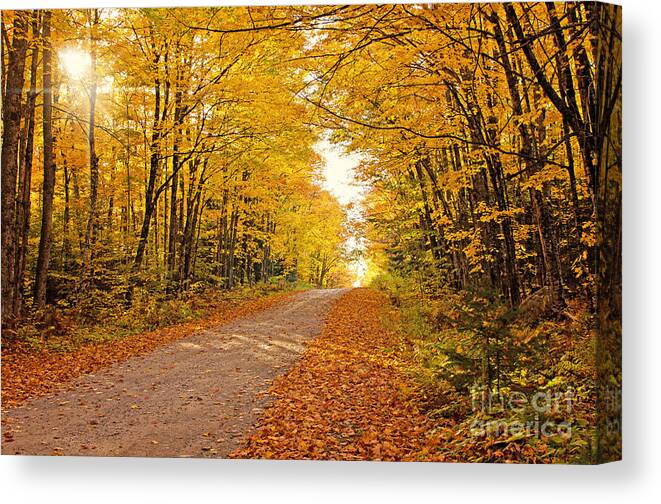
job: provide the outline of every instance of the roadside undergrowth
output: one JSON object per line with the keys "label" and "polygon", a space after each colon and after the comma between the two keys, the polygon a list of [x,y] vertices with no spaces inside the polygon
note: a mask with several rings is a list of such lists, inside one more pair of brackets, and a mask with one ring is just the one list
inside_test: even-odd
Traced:
{"label": "roadside undergrowth", "polygon": [[418,391],[419,408],[425,414],[428,435],[439,440],[430,456],[440,460],[460,462],[546,463],[589,463],[594,455],[594,426],[595,340],[586,306],[571,300],[561,318],[538,317],[531,325],[522,310],[512,311],[487,293],[442,291],[435,296],[424,296],[405,288],[397,292],[389,291],[391,303],[398,307],[399,317],[389,319],[386,325],[400,334],[406,354],[400,361],[406,374],[413,380]]}
{"label": "roadside undergrowth", "polygon": [[179,311],[169,304],[160,307],[159,312],[170,310],[170,316],[162,318],[153,330],[140,332],[146,322],[139,312],[145,308],[140,305],[129,314],[134,318],[133,324],[129,324],[128,314],[115,321],[109,320],[102,326],[71,328],[69,332],[44,337],[43,333],[37,338],[3,338],[2,359],[2,408],[15,407],[26,399],[47,394],[70,382],[81,375],[94,372],[137,355],[142,355],[168,343],[271,307],[284,302],[298,291],[279,291],[271,289],[259,289],[213,294],[209,293],[191,300]]}

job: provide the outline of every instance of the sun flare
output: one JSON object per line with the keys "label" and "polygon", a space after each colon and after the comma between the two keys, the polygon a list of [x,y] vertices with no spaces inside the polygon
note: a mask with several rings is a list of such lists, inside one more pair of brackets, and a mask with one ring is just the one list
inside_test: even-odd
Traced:
{"label": "sun flare", "polygon": [[91,65],[91,59],[89,54],[82,50],[75,48],[66,48],[59,51],[60,68],[70,77],[74,79],[81,79],[88,73]]}

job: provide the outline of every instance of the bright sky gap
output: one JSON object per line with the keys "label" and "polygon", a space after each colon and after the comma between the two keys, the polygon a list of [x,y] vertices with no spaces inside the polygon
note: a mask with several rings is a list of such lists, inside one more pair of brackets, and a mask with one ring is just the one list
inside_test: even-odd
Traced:
{"label": "bright sky gap", "polygon": [[[335,197],[339,203],[347,208],[349,221],[363,221],[364,217],[362,204],[365,196],[366,187],[357,180],[355,171],[362,159],[362,154],[348,151],[342,144],[332,142],[326,134],[314,147],[322,159],[321,174],[321,186]],[[364,256],[360,254],[350,265],[354,278],[353,287],[360,287],[364,278],[367,266]],[[363,239],[354,233],[350,235],[346,241],[345,248],[348,253],[355,253],[359,251],[364,251],[365,245]]]}

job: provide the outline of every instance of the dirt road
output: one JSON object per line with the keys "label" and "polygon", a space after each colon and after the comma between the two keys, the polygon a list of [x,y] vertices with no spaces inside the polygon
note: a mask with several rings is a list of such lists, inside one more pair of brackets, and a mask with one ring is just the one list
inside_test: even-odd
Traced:
{"label": "dirt road", "polygon": [[3,414],[5,439],[2,448],[3,454],[214,457],[224,457],[236,448],[251,431],[263,410],[273,399],[266,392],[273,379],[288,370],[304,351],[306,342],[320,334],[326,316],[334,301],[346,291],[340,289],[307,291],[276,307],[162,347],[146,356],[132,358],[95,375],[87,375],[75,381],[69,389],[49,396],[33,399]]}

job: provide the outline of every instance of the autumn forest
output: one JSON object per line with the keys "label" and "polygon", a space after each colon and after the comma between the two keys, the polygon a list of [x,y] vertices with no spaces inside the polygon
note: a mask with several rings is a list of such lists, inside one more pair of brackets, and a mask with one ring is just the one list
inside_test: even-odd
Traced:
{"label": "autumn forest", "polygon": [[[2,324],[3,453],[372,460],[595,463],[620,459],[621,235],[621,10],[616,6],[590,2],[532,3],[27,10],[2,12]],[[120,446],[105,429],[114,414],[127,430]],[[106,372],[115,403],[91,397]],[[328,180],[341,169],[354,189],[345,195]],[[51,441],[48,422],[57,415],[73,416]],[[93,404],[76,411],[69,403]]]}

